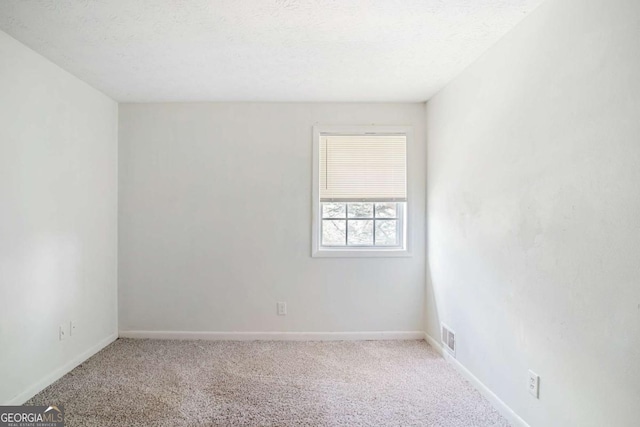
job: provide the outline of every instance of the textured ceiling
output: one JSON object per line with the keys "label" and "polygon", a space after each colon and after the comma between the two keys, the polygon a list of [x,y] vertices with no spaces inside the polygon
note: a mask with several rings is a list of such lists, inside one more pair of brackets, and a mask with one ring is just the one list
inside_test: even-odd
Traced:
{"label": "textured ceiling", "polygon": [[542,0],[102,0],[1,0],[0,5],[0,28],[60,66],[118,101],[127,102],[189,101],[424,101],[439,90],[539,4]]}

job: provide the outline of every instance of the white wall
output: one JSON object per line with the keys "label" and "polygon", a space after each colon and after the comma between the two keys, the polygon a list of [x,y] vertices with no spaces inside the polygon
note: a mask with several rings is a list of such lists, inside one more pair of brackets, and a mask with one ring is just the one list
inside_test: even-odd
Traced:
{"label": "white wall", "polygon": [[[427,325],[430,335],[438,337],[438,319],[447,323],[457,332],[457,359],[532,426],[636,426],[640,417],[640,3],[635,0],[549,0],[428,103],[428,208],[429,256]],[[532,369],[541,376],[540,401],[527,394],[527,369]]]}
{"label": "white wall", "polygon": [[[117,103],[51,63],[4,33],[0,31],[0,403],[21,403],[115,337],[117,325]],[[78,322],[75,335],[58,342],[58,325],[65,324],[68,331],[70,320]]]}
{"label": "white wall", "polygon": [[[424,233],[426,160],[424,104],[305,104],[195,103],[191,104],[121,104],[120,109],[120,187],[119,306],[121,331],[278,331],[282,332],[377,331],[423,331],[423,306],[425,271]],[[414,256],[410,258],[382,259],[311,259],[311,207],[312,125],[317,124],[342,125],[412,125],[416,139],[410,155],[410,202],[414,220],[412,231]],[[276,301],[288,302],[288,316],[276,316]]]}

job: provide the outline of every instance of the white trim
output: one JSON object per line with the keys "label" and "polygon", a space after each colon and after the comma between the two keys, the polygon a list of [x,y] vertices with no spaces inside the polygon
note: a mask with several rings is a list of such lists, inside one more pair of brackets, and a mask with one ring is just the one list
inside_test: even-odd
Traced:
{"label": "white trim", "polygon": [[443,349],[441,344],[425,332],[424,336],[426,341],[437,351],[466,379],[494,406],[502,416],[506,418],[513,427],[531,427],[504,402],[453,356]]}
{"label": "white trim", "polygon": [[113,342],[118,338],[118,334],[112,334],[65,364],[52,372],[37,382],[33,384],[21,393],[1,405],[9,405],[13,406],[22,405],[31,398],[44,389],[71,371],[104,348]]}
{"label": "white trim", "polygon": [[444,354],[444,350],[440,342],[439,342],[435,340],[429,335],[425,332],[424,334],[424,338],[427,342],[436,352],[442,356]]}
{"label": "white trim", "polygon": [[340,332],[226,332],[204,331],[134,331],[120,331],[119,336],[123,338],[150,339],[208,340],[219,341],[248,341],[259,340],[282,341],[326,341],[389,340],[419,340],[424,339],[424,331],[382,331]]}
{"label": "white trim", "polygon": [[359,250],[337,249],[321,249],[323,250],[318,250],[312,253],[312,257],[317,258],[373,258],[377,257],[384,258],[408,258],[412,257],[412,253],[404,249],[398,249],[394,250],[386,249],[365,249]]}
{"label": "white trim", "polygon": [[[313,130],[312,159],[312,239],[311,257],[324,258],[358,258],[381,257],[389,258],[400,257],[412,257],[412,241],[411,234],[413,222],[413,210],[411,192],[411,169],[409,163],[413,141],[413,128],[409,126],[379,126],[375,125],[361,126],[336,126],[314,125]],[[320,249],[320,231],[318,214],[320,210],[319,183],[319,157],[320,137],[321,133],[331,133],[345,135],[361,135],[366,133],[371,134],[401,134],[406,136],[406,147],[407,196],[404,223],[404,249],[375,249],[359,250],[351,248],[343,249]]]}

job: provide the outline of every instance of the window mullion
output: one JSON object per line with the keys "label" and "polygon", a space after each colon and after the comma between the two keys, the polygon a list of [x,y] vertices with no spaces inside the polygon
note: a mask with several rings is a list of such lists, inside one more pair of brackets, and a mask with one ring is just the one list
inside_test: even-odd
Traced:
{"label": "window mullion", "polygon": [[373,245],[375,248],[376,244],[376,202],[372,203],[373,213],[373,220],[372,218],[373,226],[372,233],[373,241]]}
{"label": "window mullion", "polygon": [[349,213],[349,204],[347,203],[345,203],[345,246],[349,246],[348,242],[349,226],[349,222],[348,218],[349,216],[348,211]]}

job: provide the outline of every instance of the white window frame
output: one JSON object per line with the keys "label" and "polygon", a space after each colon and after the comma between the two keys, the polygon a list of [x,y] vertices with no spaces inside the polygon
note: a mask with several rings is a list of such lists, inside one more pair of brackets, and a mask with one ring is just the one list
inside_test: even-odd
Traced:
{"label": "white window frame", "polygon": [[[312,196],[312,257],[335,257],[340,258],[359,257],[363,258],[370,257],[412,257],[411,247],[412,215],[411,185],[409,161],[411,149],[413,142],[413,127],[405,126],[325,126],[318,125],[313,127],[313,148],[312,159],[313,163]],[[404,209],[404,230],[403,247],[398,248],[378,247],[326,247],[321,245],[321,227],[322,216],[319,192],[320,178],[319,152],[320,148],[320,137],[327,134],[346,135],[406,135],[407,165],[406,171],[407,175],[407,199]]]}

